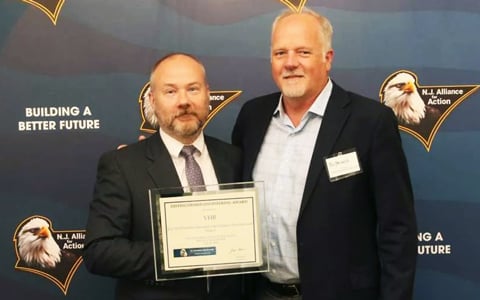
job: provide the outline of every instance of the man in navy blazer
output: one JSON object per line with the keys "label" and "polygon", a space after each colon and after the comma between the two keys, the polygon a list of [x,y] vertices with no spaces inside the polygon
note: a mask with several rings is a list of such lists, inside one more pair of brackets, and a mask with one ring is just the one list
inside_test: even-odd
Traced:
{"label": "man in navy blazer", "polygon": [[264,215],[269,224],[269,240],[263,241],[269,247],[271,271],[253,281],[256,292],[250,299],[357,300],[412,300],[416,259],[416,222],[411,184],[396,120],[391,109],[378,102],[344,90],[328,77],[334,54],[331,44],[333,29],[328,19],[307,8],[300,13],[288,11],[278,16],[272,26],[271,47],[272,76],[281,92],[259,97],[248,102],[241,109],[232,134],[232,143],[242,148],[244,157],[243,172],[246,180],[264,181],[267,210]]}
{"label": "man in navy blazer", "polygon": [[209,91],[204,67],[196,58],[187,54],[175,53],[166,56],[158,61],[153,68],[150,80],[151,92],[148,100],[154,110],[153,125],[159,125],[159,131],[146,139],[124,148],[106,153],[99,160],[97,177],[87,225],[84,258],[87,269],[95,274],[118,278],[115,293],[115,299],[136,299],[141,300],[172,299],[216,299],[220,300],[239,299],[241,292],[241,282],[237,276],[214,277],[210,280],[204,279],[190,279],[160,282],[154,280],[154,259],[148,189],[178,187],[190,185],[185,170],[185,161],[179,154],[184,145],[192,145],[199,150],[194,156],[200,167],[205,184],[211,184],[237,182],[241,179],[241,153],[238,148],[211,137],[203,135],[202,128],[209,112]]}

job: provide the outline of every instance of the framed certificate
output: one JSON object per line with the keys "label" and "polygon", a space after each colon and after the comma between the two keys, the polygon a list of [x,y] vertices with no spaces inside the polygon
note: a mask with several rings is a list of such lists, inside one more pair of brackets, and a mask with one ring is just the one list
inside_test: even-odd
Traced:
{"label": "framed certificate", "polygon": [[157,281],[184,278],[190,278],[244,273],[267,272],[269,268],[268,259],[268,247],[262,247],[262,235],[268,232],[265,227],[267,222],[262,222],[261,213],[265,211],[263,197],[263,184],[258,182],[237,183],[205,186],[205,191],[197,192],[188,192],[187,187],[160,189],[153,189],[149,191],[150,201],[156,277]]}

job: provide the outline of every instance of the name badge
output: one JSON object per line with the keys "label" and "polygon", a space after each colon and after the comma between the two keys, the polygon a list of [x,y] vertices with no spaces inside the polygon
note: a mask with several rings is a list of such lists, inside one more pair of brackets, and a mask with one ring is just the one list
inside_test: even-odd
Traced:
{"label": "name badge", "polygon": [[354,149],[350,149],[348,150],[336,153],[328,157],[325,157],[325,163],[326,167],[329,177],[330,182],[333,182],[361,173],[362,171],[356,150]]}

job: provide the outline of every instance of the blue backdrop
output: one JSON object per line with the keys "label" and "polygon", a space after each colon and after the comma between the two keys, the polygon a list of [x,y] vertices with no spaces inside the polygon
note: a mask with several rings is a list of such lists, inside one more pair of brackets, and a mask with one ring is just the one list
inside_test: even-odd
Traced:
{"label": "blue backdrop", "polygon": [[[148,80],[150,66],[161,56],[174,50],[194,53],[206,64],[211,91],[241,91],[240,95],[218,112],[206,128],[207,133],[228,141],[235,117],[243,103],[252,97],[277,90],[270,76],[269,55],[270,26],[275,16],[283,9],[301,9],[305,4],[329,17],[334,27],[335,58],[331,78],[344,87],[380,101],[381,87],[388,77],[400,70],[406,70],[418,76],[417,86],[453,87],[467,85],[474,87],[480,84],[480,40],[477,32],[480,27],[480,2],[476,0],[430,0],[416,1],[348,0],[341,1],[313,0],[204,0],[200,1],[148,0],[2,0],[0,4],[0,146],[0,198],[2,205],[0,235],[0,289],[3,299],[112,299],[113,280],[88,274],[80,259],[69,267],[70,273],[65,280],[52,273],[20,267],[17,242],[23,227],[35,216],[50,222],[50,228],[60,247],[71,248],[81,243],[95,176],[97,159],[101,153],[122,143],[135,141],[141,131],[140,94]],[[419,226],[419,258],[414,299],[480,299],[480,243],[475,228],[480,228],[480,159],[476,153],[480,147],[480,94],[475,90],[437,123],[436,133],[428,150],[411,132],[402,130],[402,138],[412,175]]]}

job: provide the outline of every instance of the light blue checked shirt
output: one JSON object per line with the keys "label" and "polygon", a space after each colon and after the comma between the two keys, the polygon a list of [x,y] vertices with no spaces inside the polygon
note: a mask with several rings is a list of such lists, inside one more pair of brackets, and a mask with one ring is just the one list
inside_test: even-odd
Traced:
{"label": "light blue checked shirt", "polygon": [[307,175],[314,147],[328,100],[332,90],[332,84],[330,80],[303,117],[299,125],[295,128],[283,109],[281,96],[278,106],[275,110],[260,151],[253,172],[253,180],[258,181],[263,181],[265,185],[265,196],[267,215],[266,214],[269,230],[269,240],[263,243],[269,246],[269,251],[271,272],[265,274],[272,282],[283,283],[299,283],[299,274],[298,270],[296,228],[297,221]]}

